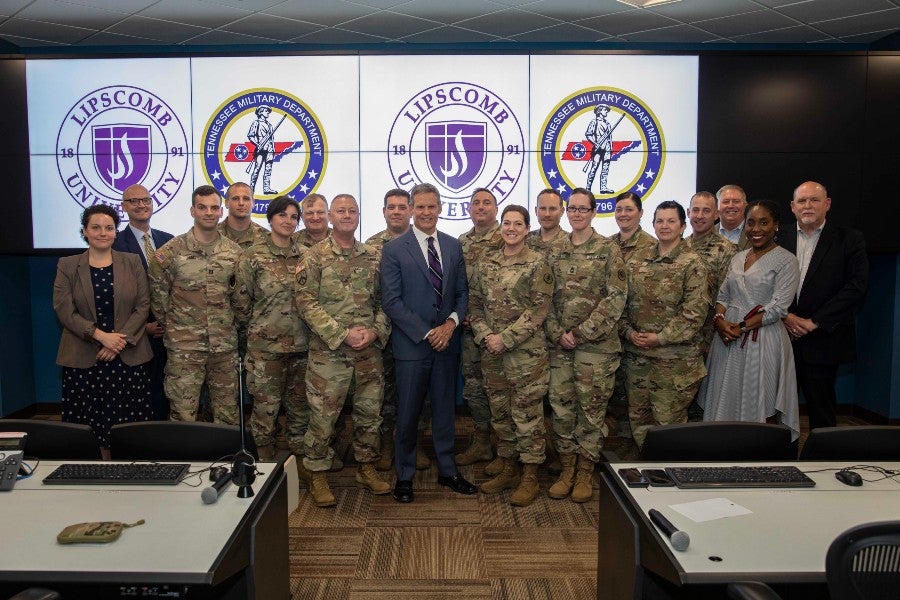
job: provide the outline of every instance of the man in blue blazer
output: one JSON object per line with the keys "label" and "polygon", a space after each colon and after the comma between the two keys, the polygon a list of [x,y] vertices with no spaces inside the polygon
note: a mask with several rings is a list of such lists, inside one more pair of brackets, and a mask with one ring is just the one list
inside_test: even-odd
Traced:
{"label": "man in blue blazer", "polygon": [[[124,189],[122,200],[122,206],[129,218],[128,225],[118,232],[112,247],[114,250],[137,254],[146,272],[148,266],[146,253],[155,251],[173,238],[172,234],[150,228],[150,222],[153,212],[153,200],[145,187],[136,184]],[[164,369],[167,357],[163,339],[164,329],[150,313],[146,326],[146,331],[154,356],[149,367],[151,382],[153,420],[168,420],[170,404],[164,392]],[[144,241],[144,234],[149,234],[151,239]]]}
{"label": "man in blue blazer", "polygon": [[398,401],[395,452],[396,484],[392,495],[399,502],[413,502],[412,480],[415,473],[417,423],[426,393],[432,402],[432,431],[439,473],[438,483],[459,493],[474,494],[476,488],[460,475],[455,460],[455,404],[461,342],[461,323],[467,314],[468,292],[466,272],[460,243],[453,237],[435,230],[441,210],[440,194],[432,184],[419,184],[411,190],[413,225],[408,232],[384,245],[380,272],[382,308],[392,322],[391,342],[395,360]]}

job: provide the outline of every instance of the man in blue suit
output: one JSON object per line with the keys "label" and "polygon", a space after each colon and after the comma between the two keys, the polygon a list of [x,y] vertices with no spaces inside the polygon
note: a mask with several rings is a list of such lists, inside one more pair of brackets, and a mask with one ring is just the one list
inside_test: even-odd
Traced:
{"label": "man in blue suit", "polygon": [[[151,229],[150,220],[153,213],[153,200],[145,187],[136,184],[124,189],[122,200],[122,206],[128,216],[128,225],[116,235],[112,248],[118,251],[138,254],[146,272],[148,267],[147,254],[152,253],[171,239],[173,235],[163,231]],[[153,420],[167,420],[169,416],[170,403],[165,395],[163,387],[164,371],[167,356],[163,340],[164,329],[158,322],[151,313],[145,328],[154,356],[150,366]]]}
{"label": "man in blue suit", "polygon": [[382,308],[392,322],[391,342],[395,360],[398,401],[395,452],[396,483],[392,496],[399,502],[413,502],[412,479],[415,473],[417,423],[426,393],[432,402],[432,431],[439,473],[438,483],[459,493],[474,494],[476,488],[460,475],[455,460],[455,398],[461,348],[461,323],[467,314],[468,291],[465,267],[460,243],[453,237],[435,230],[441,210],[440,194],[432,184],[419,184],[411,190],[413,226],[404,234],[385,244],[382,254],[380,275],[381,281]]}

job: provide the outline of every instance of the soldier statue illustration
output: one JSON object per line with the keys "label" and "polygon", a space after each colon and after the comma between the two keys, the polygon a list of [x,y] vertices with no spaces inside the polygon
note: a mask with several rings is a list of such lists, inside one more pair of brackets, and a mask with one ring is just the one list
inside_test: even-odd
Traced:
{"label": "soldier statue illustration", "polygon": [[584,170],[588,173],[585,187],[590,191],[598,169],[600,167],[600,194],[611,194],[615,191],[608,186],[608,176],[612,153],[612,132],[618,124],[612,125],[605,119],[611,110],[607,104],[598,104],[594,110],[595,117],[588,126],[585,136],[593,144],[589,162],[585,164]]}
{"label": "soldier statue illustration", "polygon": [[272,109],[264,104],[255,109],[256,119],[251,125],[247,135],[248,139],[255,144],[252,164],[248,166],[248,172],[251,172],[250,181],[250,188],[255,191],[256,184],[261,168],[263,171],[263,194],[272,195],[279,193],[271,188],[271,175],[275,152],[274,135],[284,118],[274,127],[268,120]]}

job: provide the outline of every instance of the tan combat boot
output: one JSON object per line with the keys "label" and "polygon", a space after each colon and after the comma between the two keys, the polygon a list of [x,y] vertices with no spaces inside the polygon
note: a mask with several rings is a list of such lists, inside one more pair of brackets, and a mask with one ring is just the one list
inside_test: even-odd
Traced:
{"label": "tan combat boot", "polygon": [[503,469],[504,464],[503,459],[499,456],[495,458],[485,466],[483,470],[485,475],[492,477],[494,477],[500,473]]}
{"label": "tan combat boot", "polygon": [[416,469],[421,470],[428,469],[431,465],[431,461],[425,452],[424,434],[424,430],[418,430],[416,446]]}
{"label": "tan combat boot", "polygon": [[[455,461],[458,466],[464,466],[484,461],[493,459],[493,451],[491,445],[491,437],[490,432],[486,432],[475,430],[472,437],[472,440],[468,448],[455,456]],[[497,473],[488,473],[493,476],[499,473],[499,467]]]}
{"label": "tan combat boot", "polygon": [[538,494],[540,489],[538,479],[538,464],[524,464],[523,473],[520,483],[510,497],[510,504],[513,506],[518,506],[522,507],[530,505],[534,501]]}
{"label": "tan combat boot", "polygon": [[394,430],[393,428],[381,434],[381,453],[379,459],[374,463],[377,471],[390,471],[393,465],[394,445]]}
{"label": "tan combat boot", "polygon": [[512,489],[518,486],[520,480],[518,462],[511,458],[503,458],[503,469],[498,475],[488,481],[481,484],[480,488],[483,493],[490,494],[498,493],[507,489]]}
{"label": "tan combat boot", "polygon": [[548,489],[548,497],[555,499],[563,499],[569,496],[575,481],[576,454],[560,454],[559,459],[562,468],[559,479]]}
{"label": "tan combat boot", "polygon": [[595,463],[583,456],[579,455],[575,480],[571,496],[572,501],[578,503],[583,503],[592,499],[593,495],[593,475]]}
{"label": "tan combat boot", "polygon": [[274,460],[275,456],[275,448],[273,444],[267,444],[269,445],[257,446],[257,453],[260,461],[270,461]]}
{"label": "tan combat boot", "polygon": [[317,471],[311,473],[310,491],[314,504],[318,507],[327,507],[336,505],[336,500],[331,491],[327,479],[327,473],[324,471]]}
{"label": "tan combat boot", "polygon": [[375,468],[373,463],[364,463],[359,464],[355,478],[358,484],[368,489],[375,495],[381,495],[389,493],[391,489],[391,485],[382,480]]}

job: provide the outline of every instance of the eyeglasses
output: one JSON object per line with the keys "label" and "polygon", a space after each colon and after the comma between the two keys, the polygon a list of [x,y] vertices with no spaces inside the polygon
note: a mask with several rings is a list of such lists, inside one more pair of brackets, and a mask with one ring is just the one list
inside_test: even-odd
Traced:
{"label": "eyeglasses", "polygon": [[595,210],[589,207],[579,207],[569,206],[565,209],[569,213],[587,214]]}
{"label": "eyeglasses", "polygon": [[135,205],[144,205],[149,206],[151,203],[151,198],[147,197],[139,198],[124,199],[123,202],[128,202]]}

